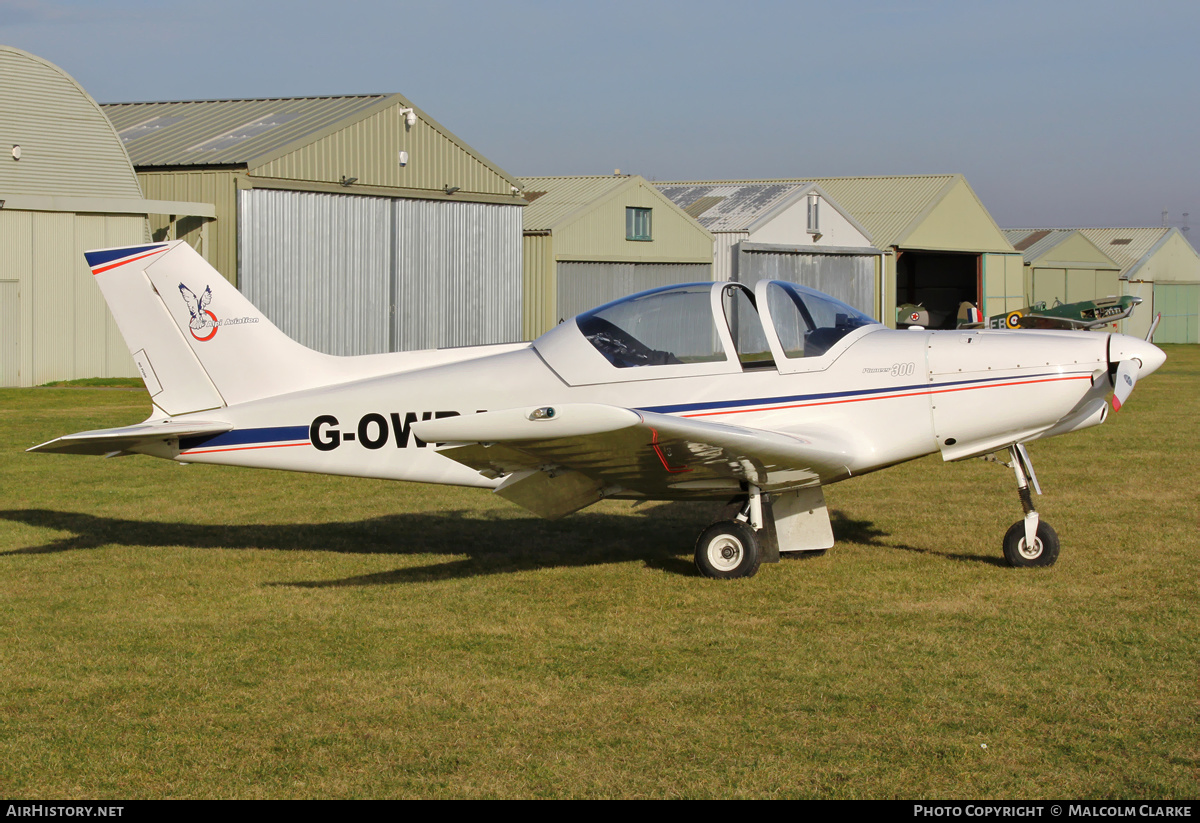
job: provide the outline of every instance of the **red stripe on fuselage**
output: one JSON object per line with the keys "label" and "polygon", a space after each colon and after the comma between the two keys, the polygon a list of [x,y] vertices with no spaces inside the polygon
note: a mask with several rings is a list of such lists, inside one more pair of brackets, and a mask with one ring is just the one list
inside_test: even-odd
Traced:
{"label": "red stripe on fuselage", "polygon": [[289,447],[296,446],[306,446],[311,445],[311,442],[306,442],[274,444],[251,446],[244,446],[196,451],[196,450],[180,452],[180,456],[189,456],[203,454],[227,452],[246,450]]}
{"label": "red stripe on fuselage", "polygon": [[871,397],[864,397],[819,401],[780,406],[772,406],[697,413],[681,415],[683,417],[698,417],[769,411],[881,400],[929,395],[1009,386],[1030,385],[1037,383],[1056,382],[1071,380],[1091,379],[1090,374],[1064,377],[990,384],[977,386],[924,390],[902,394],[893,394]]}

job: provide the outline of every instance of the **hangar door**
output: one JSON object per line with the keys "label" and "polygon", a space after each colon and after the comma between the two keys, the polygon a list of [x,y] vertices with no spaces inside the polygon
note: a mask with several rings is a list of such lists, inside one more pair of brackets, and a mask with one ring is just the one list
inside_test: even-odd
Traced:
{"label": "hangar door", "polygon": [[330,354],[352,355],[520,341],[523,286],[521,263],[521,208],[517,206],[269,190],[242,190],[238,202],[238,283],[243,293],[289,336],[305,345]]}
{"label": "hangar door", "polygon": [[829,295],[872,317],[876,314],[875,293],[876,265],[877,256],[873,254],[816,254],[799,248],[794,252],[777,250],[758,250],[743,243],[738,248],[737,279],[752,288],[761,279],[783,280],[810,287]]}
{"label": "hangar door", "polygon": [[1154,343],[1200,343],[1200,284],[1155,284],[1153,294],[1153,311],[1161,314],[1161,320],[1154,334]]}
{"label": "hangar door", "polygon": [[959,307],[962,302],[971,302],[977,307],[982,307],[982,289],[981,254],[910,251],[904,250],[898,254],[896,262],[896,305],[908,303],[921,305],[929,311],[930,317],[929,327],[935,329],[952,329],[956,327]]}
{"label": "hangar door", "polygon": [[1032,302],[1044,301],[1049,306],[1054,306],[1056,302],[1069,303],[1121,295],[1119,272],[1115,270],[1039,268],[1032,271]]}
{"label": "hangar door", "polygon": [[712,280],[711,264],[673,264],[594,262],[558,262],[556,268],[557,320],[561,321],[624,296],[662,286]]}

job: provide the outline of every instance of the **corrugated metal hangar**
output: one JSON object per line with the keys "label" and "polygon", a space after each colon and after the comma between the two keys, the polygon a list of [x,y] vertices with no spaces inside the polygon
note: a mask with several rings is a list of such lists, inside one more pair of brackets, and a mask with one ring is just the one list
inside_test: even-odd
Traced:
{"label": "corrugated metal hangar", "polygon": [[520,180],[529,204],[524,213],[525,335],[530,339],[553,327],[559,321],[631,293],[662,285],[712,279],[713,236],[641,176],[631,175],[569,177],[527,177]]}
{"label": "corrugated metal hangar", "polygon": [[895,325],[895,307],[900,303],[920,303],[947,316],[942,326],[953,327],[960,301],[971,301],[990,315],[1022,306],[1022,261],[961,174],[869,177],[825,177],[740,181],[661,182],[659,188],[687,185],[734,185],[742,183],[816,184],[863,228],[875,247],[883,250],[878,274],[876,301],[880,321]]}
{"label": "corrugated metal hangar", "polygon": [[[1006,235],[1016,250],[1022,253],[1025,267],[1024,289],[1027,303],[1045,302],[1049,307],[1059,303],[1069,303],[1122,294],[1123,285],[1119,278],[1121,267],[1086,237],[1076,230],[1005,230]],[[1114,330],[1118,324],[1110,324]]]}
{"label": "corrugated metal hangar", "polygon": [[954,327],[960,302],[972,302],[988,315],[1024,306],[1022,290],[1023,262],[961,174],[944,175],[848,178],[824,178],[815,180],[867,228],[878,247],[894,252],[884,257],[884,301],[890,312],[882,320],[892,325],[896,320],[893,307],[902,303],[920,303],[947,316],[941,327]]}
{"label": "corrugated metal hangar", "polygon": [[714,279],[739,281],[751,285],[762,279],[778,279],[799,283],[823,291],[872,316],[879,313],[876,283],[882,252],[874,247],[862,226],[815,184],[780,183],[697,184],[658,184],[661,191],[714,235]]}
{"label": "corrugated metal hangar", "polygon": [[153,211],[212,217],[214,210],[205,204],[145,201],[123,145],[98,105],[73,78],[53,64],[15,48],[0,46],[0,351],[0,386],[31,386],[57,380],[97,377],[138,376],[133,362],[83,258],[84,250],[145,242],[148,238],[147,214]]}
{"label": "corrugated metal hangar", "polygon": [[[1056,271],[1052,261],[1046,267],[1046,287],[1034,292],[1037,300],[1051,300],[1056,296],[1066,303],[1117,293],[1142,297],[1144,302],[1137,307],[1131,316],[1120,323],[1120,331],[1143,338],[1157,314],[1163,315],[1153,337],[1156,343],[1200,343],[1200,256],[1179,229],[1171,227],[1145,228],[1012,229],[1005,232],[1017,247],[1027,246],[1026,257],[1040,249],[1048,249],[1055,239],[1065,247],[1069,238],[1078,237],[1112,262],[1118,270],[1111,279],[1097,276],[1095,293],[1087,294],[1088,279],[1086,263],[1077,263],[1065,272]],[[1071,296],[1050,295],[1059,285]],[[1061,256],[1080,256],[1077,252]]]}
{"label": "corrugated metal hangar", "polygon": [[1147,300],[1120,328],[1144,336],[1156,312],[1163,314],[1156,341],[1200,343],[1200,257],[1177,228],[1000,230],[961,174],[650,183],[636,175],[512,178],[399,94],[98,105],[71,77],[50,63],[17,49],[0,46],[0,386],[33,385],[53,380],[138,373],[82,260],[83,250],[180,237],[191,243],[287,333],[310,347],[336,354],[358,354],[530,339],[577,312],[647,287],[695,280],[780,278],[815,286],[894,325],[897,303],[922,303],[954,322],[959,301],[971,301],[991,316],[1041,300],[1071,302],[1123,291]]}
{"label": "corrugated metal hangar", "polygon": [[333,354],[358,354],[510,341],[522,337],[521,212],[526,203],[515,180],[399,94],[303,98],[109,104],[103,106],[131,156],[144,190],[153,197],[203,200],[215,205],[216,222],[176,221],[163,214],[154,221],[155,238],[178,236],[189,240],[285,332],[307,346]]}

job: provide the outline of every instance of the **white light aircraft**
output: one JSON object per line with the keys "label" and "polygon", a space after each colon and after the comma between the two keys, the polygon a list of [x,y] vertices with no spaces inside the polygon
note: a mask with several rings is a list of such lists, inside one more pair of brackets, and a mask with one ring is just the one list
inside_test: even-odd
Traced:
{"label": "white light aircraft", "polygon": [[152,396],[152,414],[139,425],[62,436],[29,451],[116,455],[143,454],[174,460],[489,488],[545,518],[561,517],[605,498],[727,501],[726,517],[705,529],[696,544],[696,565],[709,578],[748,577],[783,552],[820,552],[834,543],[822,487],[932,453],[950,461],[1007,451],[1025,513],[1003,538],[1004,556],[1014,566],[1048,566],[1058,558],[1058,538],[1033,507],[1031,487],[1040,493],[1024,443],[1100,424],[1106,417],[1108,392],[1119,409],[1137,382],[1165,362],[1163,351],[1137,337],[1089,332],[984,330],[934,331],[891,330],[820,292],[780,281],[761,281],[753,288],[726,282],[669,286],[617,300],[559,325],[532,343],[346,357],[318,354],[285,336],[185,242],[92,251],[85,256]]}

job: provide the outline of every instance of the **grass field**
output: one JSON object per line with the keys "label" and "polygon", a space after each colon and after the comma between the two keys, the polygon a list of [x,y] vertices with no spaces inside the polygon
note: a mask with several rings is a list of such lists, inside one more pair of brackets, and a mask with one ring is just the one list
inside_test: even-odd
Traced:
{"label": "grass field", "polygon": [[1198,660],[1200,347],[1174,346],[1163,369],[1138,385],[1127,407],[1100,427],[1029,447],[1044,490],[1038,507],[1062,538],[1062,557],[1050,570],[1014,570],[1001,565],[1000,539],[1021,513],[1011,471],[977,460],[950,465],[932,457],[828,489],[839,544],[825,556],[765,566],[753,580],[721,583],[696,576],[689,555],[709,511],[692,505],[605,503],[556,523],[540,521],[487,492],[123,459],[24,454],[22,449],[66,432],[138,422],[150,408],[145,392],[116,388],[0,390],[0,632],[0,795],[28,798],[574,797],[1087,798],[1196,798],[1198,792]]}

